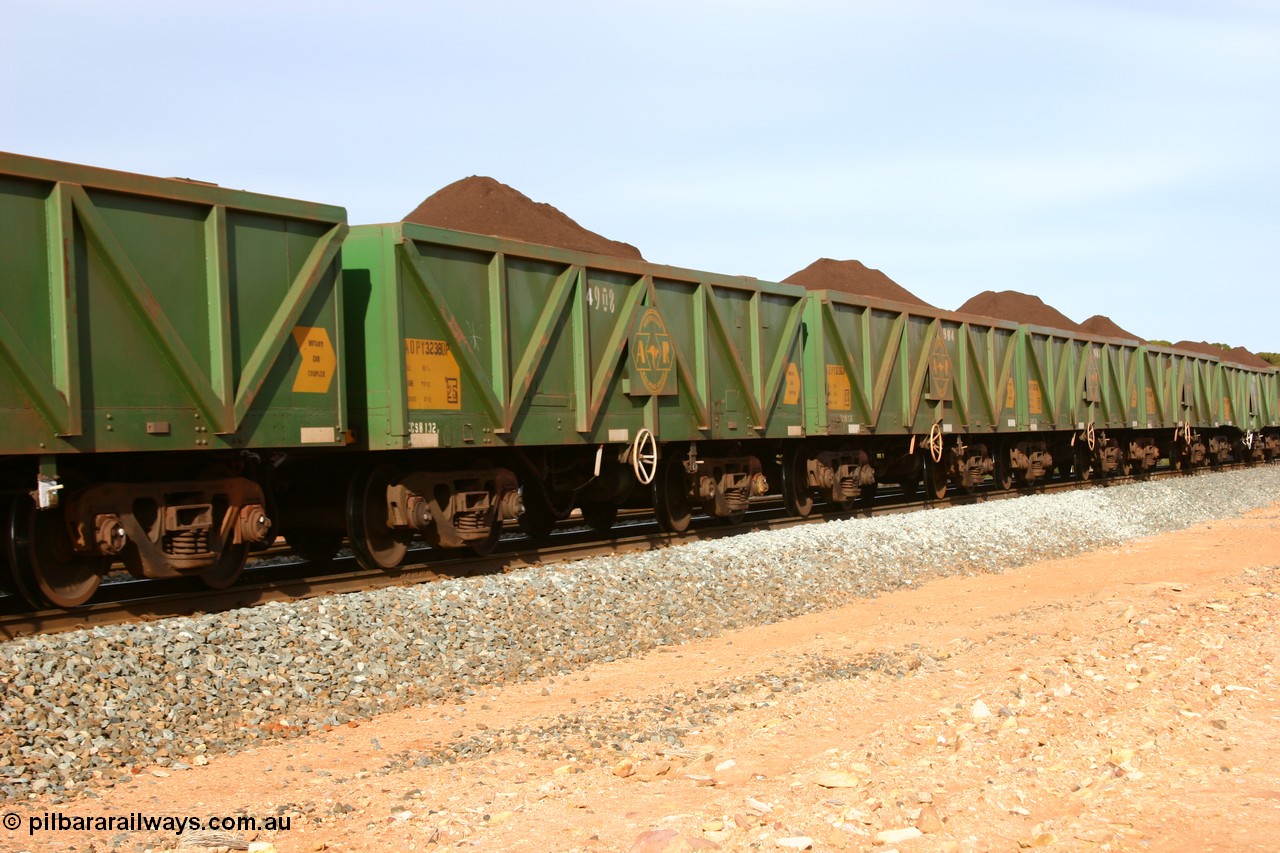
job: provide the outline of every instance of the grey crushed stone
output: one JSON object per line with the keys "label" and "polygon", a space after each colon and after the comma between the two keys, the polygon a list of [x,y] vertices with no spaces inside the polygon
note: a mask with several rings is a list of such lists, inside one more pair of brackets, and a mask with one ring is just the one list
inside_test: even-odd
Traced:
{"label": "grey crushed stone", "polygon": [[[421,702],[464,698],[489,685],[540,678],[737,628],[775,622],[943,575],[1000,571],[1048,557],[1061,557],[1238,514],[1280,499],[1280,466],[989,502],[949,509],[801,526],[647,552],[532,569],[508,575],[469,578],[214,614],[20,639],[0,645],[0,791],[5,797],[50,796],[55,803],[128,778],[130,766],[156,764],[177,770],[211,756]],[[588,740],[607,743],[613,726]]]}

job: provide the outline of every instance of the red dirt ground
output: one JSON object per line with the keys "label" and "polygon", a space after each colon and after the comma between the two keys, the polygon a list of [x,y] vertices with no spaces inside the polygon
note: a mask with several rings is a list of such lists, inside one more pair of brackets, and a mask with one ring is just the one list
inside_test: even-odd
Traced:
{"label": "red dirt ground", "polygon": [[[468,702],[418,707],[211,761],[183,772],[139,767],[133,784],[108,789],[97,799],[56,806],[37,800],[7,806],[22,816],[32,813],[289,814],[292,829],[256,838],[266,852],[472,849],[511,852],[722,849],[898,850],[902,853],[1013,853],[1025,848],[1068,851],[1274,851],[1280,832],[1280,687],[1275,616],[1280,588],[1280,503],[1235,519],[1000,574],[951,577],[822,613],[590,667],[577,674],[483,691]],[[724,684],[809,672],[814,662],[855,663],[896,661],[851,675],[805,678],[787,689],[746,689],[679,747],[637,746],[625,753],[601,747],[594,762],[556,759],[557,748],[584,745],[589,733],[447,765],[415,766],[412,756],[493,731],[543,731],[558,721],[640,718],[647,711],[684,719],[710,706]],[[45,835],[36,849],[113,850],[108,835]],[[128,850],[177,846],[171,835],[116,838]],[[23,838],[6,835],[0,842],[22,850]],[[880,844],[892,832],[919,837]]]}

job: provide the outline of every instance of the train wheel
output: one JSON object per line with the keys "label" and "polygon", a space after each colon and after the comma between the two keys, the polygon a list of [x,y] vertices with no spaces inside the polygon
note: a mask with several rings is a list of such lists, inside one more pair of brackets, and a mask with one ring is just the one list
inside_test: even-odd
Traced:
{"label": "train wheel", "polygon": [[1118,464],[1115,476],[1120,477],[1127,477],[1131,475],[1132,467],[1128,454],[1122,450],[1119,457]]}
{"label": "train wheel", "polygon": [[660,459],[658,472],[652,484],[656,517],[662,530],[672,533],[682,533],[688,529],[692,518],[692,506],[688,497],[688,492],[682,458],[673,455]]}
{"label": "train wheel", "polygon": [[214,590],[223,590],[232,586],[242,575],[247,559],[250,548],[249,544],[236,544],[229,542],[224,545],[223,551],[218,560],[214,565],[203,570],[200,574],[200,578],[205,585]]}
{"label": "train wheel", "polygon": [[354,476],[348,492],[347,501],[348,531],[352,550],[359,564],[368,570],[388,570],[397,567],[405,558],[411,536],[387,527],[387,513],[386,490],[398,479],[395,470],[387,465],[379,465]]}
{"label": "train wheel", "polygon": [[814,498],[808,485],[807,454],[799,446],[784,450],[781,466],[781,489],[787,511],[791,516],[803,518],[811,515],[814,505]]}
{"label": "train wheel", "polygon": [[938,462],[926,461],[925,480],[926,496],[934,499],[941,500],[945,498],[947,490],[949,477],[945,467]]}
{"label": "train wheel", "polygon": [[110,561],[105,557],[75,553],[65,528],[63,510],[59,508],[39,510],[32,499],[21,497],[10,503],[7,519],[8,562],[15,589],[34,607],[51,606],[63,608],[74,608],[85,604],[99,588],[102,576],[109,569]]}
{"label": "train wheel", "polygon": [[9,531],[12,506],[15,499],[0,496],[0,586],[6,592],[28,601],[34,606],[42,606],[41,602],[33,602],[24,587],[19,577],[14,573],[10,558]]}
{"label": "train wheel", "polygon": [[608,532],[615,525],[618,514],[618,506],[612,503],[598,502],[592,502],[579,506],[584,522],[591,528],[599,532]]}
{"label": "train wheel", "polygon": [[518,519],[519,528],[532,540],[539,541],[547,539],[556,525],[556,514],[547,496],[545,488],[538,480],[528,479],[522,485],[522,498],[523,510]]}
{"label": "train wheel", "polygon": [[[0,591],[17,595],[16,585],[13,579],[9,562],[8,550],[7,523],[0,523]],[[8,519],[9,503],[7,499],[0,497],[0,519]]]}
{"label": "train wheel", "polygon": [[1014,480],[1009,448],[1000,446],[996,451],[994,459],[993,478],[998,490],[1007,491],[1012,488]]}
{"label": "train wheel", "polygon": [[1077,445],[1074,456],[1074,468],[1075,478],[1081,482],[1085,482],[1089,481],[1092,475],[1092,467],[1093,453],[1080,445]]}

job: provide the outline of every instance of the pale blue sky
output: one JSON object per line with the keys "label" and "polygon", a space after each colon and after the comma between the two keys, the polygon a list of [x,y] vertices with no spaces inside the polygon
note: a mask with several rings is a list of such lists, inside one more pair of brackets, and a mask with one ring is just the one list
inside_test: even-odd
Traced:
{"label": "pale blue sky", "polygon": [[1210,339],[1280,352],[1280,2],[1032,2],[470,2],[88,2],[0,0],[4,20],[0,70],[0,149],[150,174],[173,175],[346,206],[353,223],[396,220],[441,186],[471,174],[491,175],[611,238],[632,242],[652,261],[778,280],[822,256],[861,259],[933,304],[952,309],[983,288],[1033,291],[1077,321],[1101,312],[1144,337]]}

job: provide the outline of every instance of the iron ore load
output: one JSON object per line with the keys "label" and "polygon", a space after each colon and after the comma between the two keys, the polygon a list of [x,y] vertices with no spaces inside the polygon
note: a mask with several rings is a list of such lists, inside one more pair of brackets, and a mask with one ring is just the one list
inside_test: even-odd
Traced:
{"label": "iron ore load", "polygon": [[1055,476],[1079,479],[1270,460],[1280,456],[1280,373],[1196,353],[1121,339],[947,312],[924,305],[703,272],[406,222],[348,227],[342,208],[0,153],[0,584],[39,607],[82,606],[114,564],[141,578],[197,576],[216,589],[235,583],[250,553],[282,535],[299,554],[324,561],[346,541],[365,568],[394,569],[416,538],[441,548],[492,549],[508,521],[538,540],[576,509],[590,527],[607,531],[622,508],[649,508],[664,530],[682,532],[697,514],[736,520],[759,498],[780,497],[793,515],[850,510],[886,483],[930,495],[1031,485]]}

